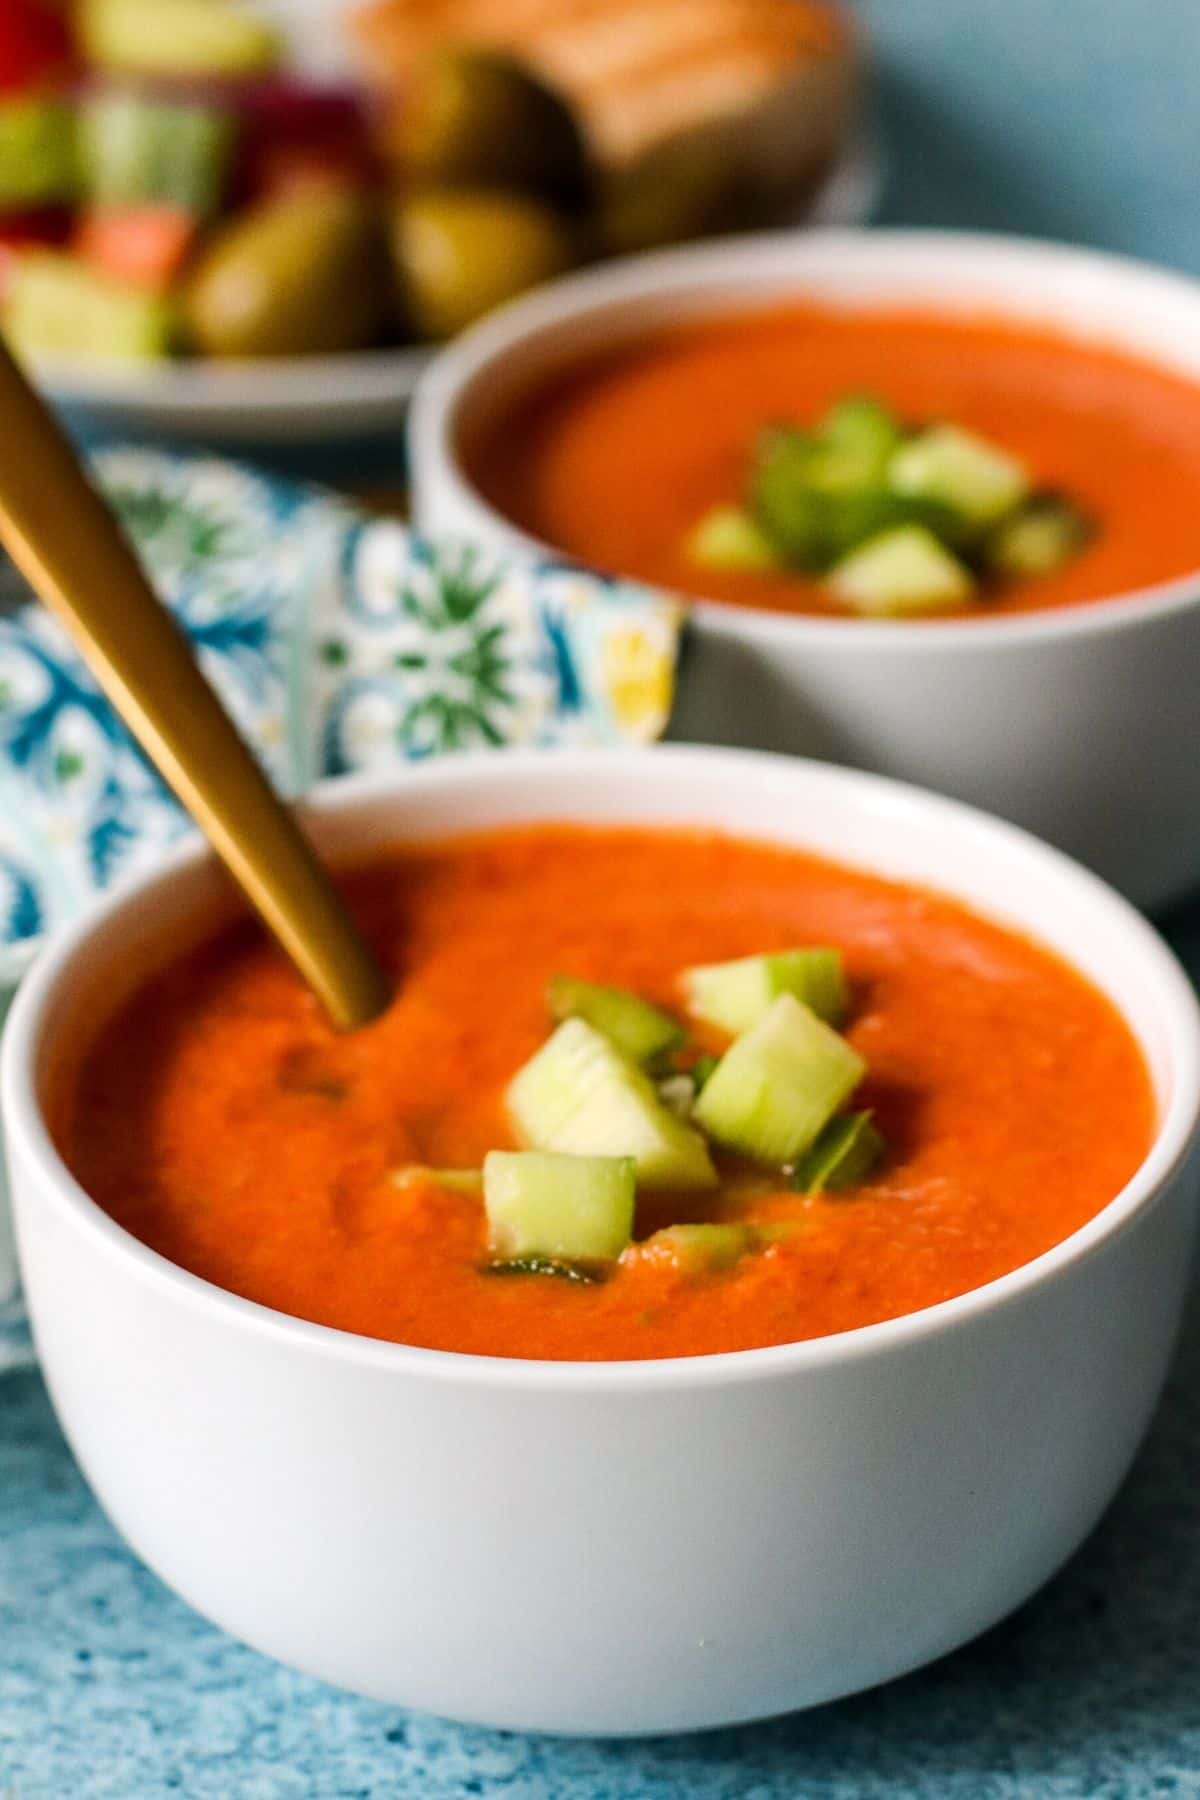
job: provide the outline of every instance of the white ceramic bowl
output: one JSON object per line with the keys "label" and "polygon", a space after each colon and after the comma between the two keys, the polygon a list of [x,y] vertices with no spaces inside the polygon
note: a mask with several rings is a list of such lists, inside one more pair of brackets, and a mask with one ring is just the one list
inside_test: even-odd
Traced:
{"label": "white ceramic bowl", "polygon": [[[1143,906],[1161,907],[1200,881],[1200,758],[1194,754],[1196,673],[1200,666],[1200,570],[1195,576],[1079,608],[974,621],[870,621],[786,616],[703,602],[696,606],[673,737],[789,751],[874,769],[944,791],[1015,820],[1088,862]],[[418,523],[492,542],[528,541],[481,498],[459,465],[458,444],[504,414],[517,396],[569,365],[671,322],[785,295],[810,295],[857,305],[926,302],[940,310],[1010,314],[1118,345],[1200,382],[1200,283],[1112,257],[1017,239],[890,231],[819,233],[724,242],[636,260],[570,279],[498,314],[441,355],[419,385],[409,428]]]}
{"label": "white ceramic bowl", "polygon": [[1150,927],[1096,879],[1010,827],[871,776],[783,759],[680,748],[647,754],[518,754],[433,764],[389,781],[331,785],[308,812],[327,854],[536,817],[701,823],[778,840],[951,892],[1055,947],[1113,997],[1145,1050],[1161,1116],[1153,1150],[1128,1187],[1075,1236],[999,1282],[915,1315],[819,1341],[702,1358],[607,1364],[538,1363],[450,1354],[369,1341],[281,1316],[184,1274],[117,1227],[70,1178],[47,1135],[40,1104],[58,1056],[129,983],[208,922],[227,891],[208,858],[193,850],[100,908],[47,951],[20,993],[5,1037],[2,1090],[22,1267],[40,1355],[60,1417],[87,1476],[128,1543],[182,1596],[229,1631],[282,1660],[366,1695],[496,1726],[617,1735],[705,1727],[815,1704],[900,1674],[976,1634],[1036,1590],[1089,1531],[1129,1465],[1160,1390],[1180,1310],[1195,1212],[1190,1160],[1200,1102],[1200,1023],[1188,981]]}

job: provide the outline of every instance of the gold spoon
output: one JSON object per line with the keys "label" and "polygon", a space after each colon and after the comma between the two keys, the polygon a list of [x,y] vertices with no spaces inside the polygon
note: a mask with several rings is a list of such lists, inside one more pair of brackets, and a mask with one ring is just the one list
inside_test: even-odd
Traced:
{"label": "gold spoon", "polygon": [[338,1027],[361,1026],[384,1008],[390,998],[386,980],[292,814],[277,797],[196,663],[183,634],[157,599],[104,501],[88,481],[68,440],[0,342],[0,538],[34,590],[68,628],[103,691],[188,811]]}

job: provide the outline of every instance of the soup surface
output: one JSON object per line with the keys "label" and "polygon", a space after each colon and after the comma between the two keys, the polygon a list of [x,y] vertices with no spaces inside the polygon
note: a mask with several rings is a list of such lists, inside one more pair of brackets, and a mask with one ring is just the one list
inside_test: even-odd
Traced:
{"label": "soup surface", "polygon": [[[538,825],[396,853],[347,877],[351,903],[399,984],[392,1009],[361,1033],[336,1035],[276,952],[248,925],[226,930],[154,978],[117,1010],[58,1094],[57,1133],[73,1172],[116,1220],[172,1261],[222,1287],[296,1316],[386,1340],[505,1356],[604,1360],[689,1355],[814,1338],[923,1308],[1009,1272],[1073,1232],[1117,1193],[1147,1152],[1154,1123],[1149,1079],[1132,1036],[1108,1002],[1054,956],[952,902],[787,850],[693,833]],[[625,986],[678,1010],[681,967],[808,941],[842,948],[855,1003],[847,1034],[871,1066],[858,1103],[873,1107],[891,1149],[872,1178],[856,1190],[813,1199],[726,1165],[719,1194],[639,1200],[636,1237],[681,1219],[800,1219],[803,1229],[722,1272],[690,1276],[633,1246],[606,1281],[586,1286],[543,1275],[488,1275],[482,1200],[426,1180],[397,1186],[391,1175],[404,1165],[478,1166],[487,1150],[513,1142],[502,1099],[507,1081],[548,1035],[542,992],[560,969]]]}
{"label": "soup surface", "polygon": [[1040,487],[1065,491],[1091,516],[1097,530],[1085,548],[1052,574],[1007,583],[983,604],[960,609],[964,618],[1073,605],[1134,590],[1200,569],[1200,387],[1117,352],[1030,326],[893,309],[855,311],[809,305],[737,314],[662,334],[598,361],[536,395],[466,454],[480,492],[528,533],[592,565],[687,593],[770,610],[847,615],[818,581],[794,572],[699,571],[684,546],[698,518],[743,493],[749,447],[763,426],[783,420],[809,424],[846,393],[871,392],[912,421],[951,420],[1020,456]]}

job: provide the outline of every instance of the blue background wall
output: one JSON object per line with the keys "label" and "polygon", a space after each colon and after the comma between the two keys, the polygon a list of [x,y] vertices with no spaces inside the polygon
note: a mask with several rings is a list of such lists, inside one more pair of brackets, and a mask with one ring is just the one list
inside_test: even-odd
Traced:
{"label": "blue background wall", "polygon": [[889,153],[889,184],[882,216],[889,221],[1021,230],[1124,250],[1200,273],[1200,0],[858,0],[858,12],[874,38],[880,69],[880,102]]}

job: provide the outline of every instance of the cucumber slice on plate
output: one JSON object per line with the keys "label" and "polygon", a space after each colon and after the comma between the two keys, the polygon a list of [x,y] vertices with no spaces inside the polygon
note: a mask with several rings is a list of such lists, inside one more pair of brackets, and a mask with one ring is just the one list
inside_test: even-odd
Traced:
{"label": "cucumber slice on plate", "polygon": [[233,149],[234,127],[231,116],[217,107],[149,98],[135,93],[107,91],[90,96],[82,106],[79,122],[82,179],[87,198],[95,205],[116,207],[160,203],[179,206],[197,217],[211,217],[219,207]]}
{"label": "cucumber slice on plate", "polygon": [[676,1020],[631,992],[620,988],[593,983],[568,975],[554,975],[548,984],[546,997],[548,1009],[556,1021],[578,1016],[607,1036],[623,1054],[640,1064],[648,1063],[683,1043],[685,1034]]}
{"label": "cucumber slice on plate", "polygon": [[15,257],[8,278],[0,322],[18,354],[33,356],[43,355],[73,358],[156,359],[169,354],[177,317],[169,299],[119,284],[95,273],[72,256],[47,252],[27,252]]}
{"label": "cucumber slice on plate", "polygon": [[758,1022],[781,993],[791,993],[828,1023],[837,1024],[848,1011],[848,995],[841,954],[833,948],[817,947],[757,955],[720,964],[693,967],[683,972],[682,983],[690,1013],[736,1036]]}
{"label": "cucumber slice on plate", "polygon": [[650,1078],[618,1050],[611,1040],[581,1018],[568,1018],[511,1081],[506,1096],[510,1115],[521,1139],[533,1148],[587,1156],[633,1157],[640,1186],[703,1190],[717,1185],[717,1175],[702,1137],[662,1103]]}
{"label": "cucumber slice on plate", "polygon": [[828,585],[837,598],[864,615],[897,616],[958,607],[970,601],[977,587],[965,566],[943,546],[930,530],[920,525],[906,525],[873,538],[839,562],[828,577]]}
{"label": "cucumber slice on plate", "polygon": [[793,1161],[810,1147],[833,1114],[839,1110],[867,1071],[863,1058],[840,1036],[790,994],[782,994],[754,1027],[736,1039],[699,1095],[694,1111],[695,1120],[718,1142],[763,1163],[781,1166]]}
{"label": "cucumber slice on plate", "polygon": [[1032,483],[1021,461],[987,440],[957,426],[946,424],[927,428],[900,447],[890,461],[887,480],[893,491],[905,497],[943,503],[976,527],[988,527],[1027,497]]}
{"label": "cucumber slice on plate", "polygon": [[74,196],[77,179],[76,143],[72,115],[66,103],[55,98],[36,94],[0,97],[0,210],[26,210],[68,201]]}
{"label": "cucumber slice on plate", "polygon": [[596,1157],[540,1152],[489,1152],[482,1173],[491,1252],[503,1262],[543,1258],[551,1262],[585,1263],[615,1260],[632,1236],[635,1196],[635,1163],[631,1157]]}

